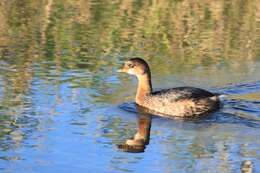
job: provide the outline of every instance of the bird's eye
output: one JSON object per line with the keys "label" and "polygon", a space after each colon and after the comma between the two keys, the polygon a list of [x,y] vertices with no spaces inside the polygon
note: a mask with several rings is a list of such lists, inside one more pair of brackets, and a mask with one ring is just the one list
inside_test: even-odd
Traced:
{"label": "bird's eye", "polygon": [[126,65],[130,68],[133,68],[134,66],[134,64],[128,64]]}

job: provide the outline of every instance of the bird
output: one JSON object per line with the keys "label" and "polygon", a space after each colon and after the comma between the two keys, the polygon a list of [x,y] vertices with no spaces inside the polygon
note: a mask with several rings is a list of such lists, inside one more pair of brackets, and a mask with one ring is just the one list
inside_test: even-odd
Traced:
{"label": "bird", "polygon": [[121,72],[136,76],[138,80],[137,93],[136,91],[135,102],[136,104],[141,107],[148,112],[156,115],[168,117],[176,117],[187,118],[200,117],[214,111],[218,110],[220,107],[220,101],[219,94],[210,92],[206,90],[199,88],[187,86],[165,89],[158,91],[153,91],[152,84],[151,76],[151,72],[148,63],[142,58],[137,57],[135,58],[131,58],[124,62],[123,67],[116,72]]}

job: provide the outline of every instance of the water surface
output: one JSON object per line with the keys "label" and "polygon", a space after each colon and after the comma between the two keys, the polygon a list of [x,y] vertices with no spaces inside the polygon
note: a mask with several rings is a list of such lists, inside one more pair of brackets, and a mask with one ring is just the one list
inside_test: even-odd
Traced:
{"label": "water surface", "polygon": [[[199,172],[239,173],[242,162],[249,161],[253,164],[253,172],[260,172],[260,139],[259,134],[260,104],[260,10],[257,1],[222,0],[215,2],[204,0],[197,2],[191,2],[187,0],[161,1],[122,0],[99,0],[86,1],[80,0],[48,0],[30,1],[11,0],[0,2],[0,172],[8,173],[53,172],[149,172],[153,173],[166,172],[190,173]],[[153,87],[158,89],[181,86],[196,86],[227,95],[223,103],[223,108],[206,118],[194,121],[184,121],[153,117],[151,122],[150,141],[143,153],[124,152],[116,147],[136,133],[140,114],[136,110],[133,103],[137,81],[134,77],[115,73],[126,58],[140,56],[148,61],[152,69]]]}

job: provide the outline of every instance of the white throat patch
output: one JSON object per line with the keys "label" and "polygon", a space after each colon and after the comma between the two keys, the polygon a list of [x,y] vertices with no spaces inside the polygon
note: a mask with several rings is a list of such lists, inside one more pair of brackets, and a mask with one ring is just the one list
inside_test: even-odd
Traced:
{"label": "white throat patch", "polygon": [[128,69],[128,72],[126,73],[133,75],[135,75],[134,71],[132,70],[134,69]]}

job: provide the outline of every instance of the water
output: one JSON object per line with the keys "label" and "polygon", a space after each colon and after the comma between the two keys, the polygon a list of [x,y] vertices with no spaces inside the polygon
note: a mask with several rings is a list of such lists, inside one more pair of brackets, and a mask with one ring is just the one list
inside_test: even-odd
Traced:
{"label": "water", "polygon": [[[197,172],[223,172],[227,173],[240,172],[242,165],[250,164],[254,172],[260,172],[260,139],[259,135],[260,119],[260,19],[259,6],[256,0],[248,1],[226,1],[210,2],[202,0],[198,2],[182,1],[138,1],[96,0],[90,1],[76,0],[72,1],[50,0],[29,1],[11,0],[0,2],[0,172],[8,173],[53,172],[147,172],[155,173],[164,172],[192,173]],[[138,129],[138,122],[142,116],[136,109],[133,103],[137,81],[133,77],[115,73],[117,69],[126,58],[135,56],[142,57],[148,61],[152,69],[153,85],[156,89],[190,85],[226,94],[222,109],[205,118],[198,120],[186,121],[154,117],[149,121],[151,126],[149,143],[142,153],[125,152],[117,147],[134,136]]]}

